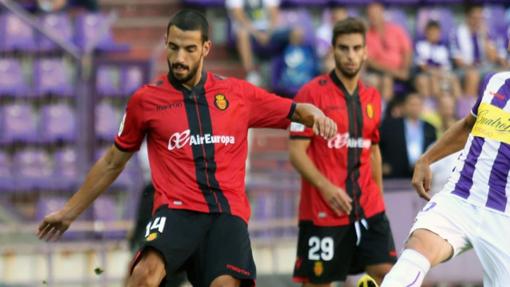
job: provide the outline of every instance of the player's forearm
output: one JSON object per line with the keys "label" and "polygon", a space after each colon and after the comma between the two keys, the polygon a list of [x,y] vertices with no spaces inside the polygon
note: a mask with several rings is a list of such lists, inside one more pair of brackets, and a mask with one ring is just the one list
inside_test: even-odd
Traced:
{"label": "player's forearm", "polygon": [[301,123],[308,127],[313,127],[315,120],[316,119],[324,115],[322,111],[313,105],[312,104],[304,103],[297,103],[296,108],[293,115],[292,116],[291,120],[297,122]]}
{"label": "player's forearm", "polygon": [[326,185],[331,183],[318,169],[314,163],[307,154],[306,150],[302,150],[301,148],[293,146],[291,141],[289,148],[290,159],[291,163],[304,179],[314,186],[319,189],[323,188]]}
{"label": "player's forearm", "polygon": [[91,205],[93,201],[109,187],[123,170],[124,168],[124,164],[115,163],[111,152],[107,152],[103,157],[98,160],[90,170],[87,175],[84,182],[78,191],[71,198],[64,207],[63,210],[67,217],[73,220],[77,218],[83,211]]}
{"label": "player's forearm", "polygon": [[432,146],[419,160],[429,164],[430,164],[445,157],[462,149],[466,142],[470,132],[473,125],[469,119],[470,115],[464,119],[457,122],[445,132],[441,138],[435,143]]}
{"label": "player's forearm", "polygon": [[372,177],[376,183],[379,188],[381,192],[383,192],[383,188],[382,167],[382,158],[380,150],[379,145],[372,145],[371,150],[371,161]]}

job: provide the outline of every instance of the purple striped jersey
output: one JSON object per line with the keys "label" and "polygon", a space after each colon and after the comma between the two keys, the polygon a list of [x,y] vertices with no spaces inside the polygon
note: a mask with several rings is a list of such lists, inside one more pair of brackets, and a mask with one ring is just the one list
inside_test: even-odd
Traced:
{"label": "purple striped jersey", "polygon": [[476,117],[476,122],[469,136],[463,151],[452,174],[442,192],[450,192],[465,199],[472,204],[489,208],[510,215],[510,208],[508,199],[510,194],[510,72],[501,72],[486,77],[483,81],[477,101],[472,110],[472,114]]}

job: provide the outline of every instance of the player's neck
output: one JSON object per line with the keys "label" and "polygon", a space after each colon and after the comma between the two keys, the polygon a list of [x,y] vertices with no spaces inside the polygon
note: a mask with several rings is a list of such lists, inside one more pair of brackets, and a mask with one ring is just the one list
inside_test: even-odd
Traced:
{"label": "player's neck", "polygon": [[335,69],[335,73],[338,78],[342,83],[349,94],[353,94],[355,91],[358,85],[359,75],[359,73],[355,76],[351,78],[349,77],[344,76],[338,69]]}
{"label": "player's neck", "polygon": [[188,81],[182,84],[186,89],[190,90],[201,82],[202,76],[202,70],[200,69],[201,70],[197,71],[194,77]]}

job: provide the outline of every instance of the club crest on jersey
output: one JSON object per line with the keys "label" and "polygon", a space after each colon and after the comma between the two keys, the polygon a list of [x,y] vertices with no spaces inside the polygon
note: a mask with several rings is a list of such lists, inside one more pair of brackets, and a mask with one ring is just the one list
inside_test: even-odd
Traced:
{"label": "club crest on jersey", "polygon": [[374,117],[374,110],[372,104],[368,103],[370,104],[367,104],[366,109],[367,116],[370,120],[371,119]]}
{"label": "club crest on jersey", "polygon": [[321,276],[324,270],[323,264],[322,261],[316,261],[314,264],[314,273],[317,277]]}
{"label": "club crest on jersey", "polygon": [[215,99],[214,103],[215,105],[218,109],[223,111],[227,109],[229,105],[229,103],[225,95],[221,94],[217,94],[216,96],[215,94]]}

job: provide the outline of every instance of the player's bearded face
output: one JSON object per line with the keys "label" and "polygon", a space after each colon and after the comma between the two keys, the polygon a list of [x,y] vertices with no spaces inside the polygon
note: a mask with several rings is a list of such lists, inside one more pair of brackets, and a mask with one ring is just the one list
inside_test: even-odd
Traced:
{"label": "player's bearded face", "polygon": [[182,83],[186,83],[192,80],[196,77],[197,73],[201,73],[202,65],[204,57],[207,55],[210,48],[210,41],[202,41],[202,36],[200,31],[184,31],[174,26],[169,29],[166,41],[167,51],[167,62],[169,67],[169,71],[174,79]]}
{"label": "player's bearded face", "polygon": [[334,49],[335,66],[344,77],[351,78],[357,76],[362,68],[367,56],[365,43],[362,34],[345,34],[337,37]]}

